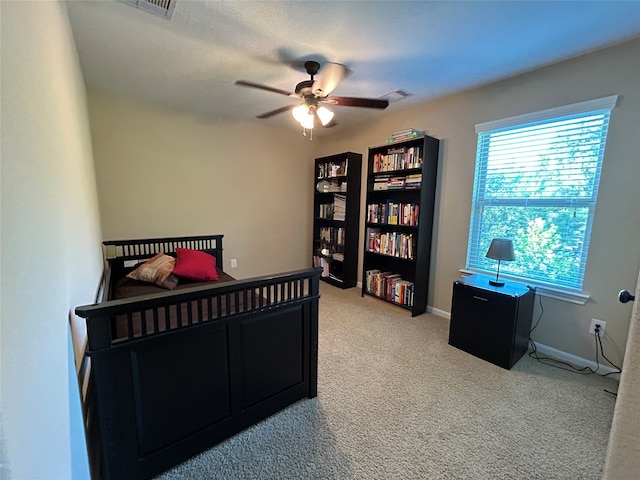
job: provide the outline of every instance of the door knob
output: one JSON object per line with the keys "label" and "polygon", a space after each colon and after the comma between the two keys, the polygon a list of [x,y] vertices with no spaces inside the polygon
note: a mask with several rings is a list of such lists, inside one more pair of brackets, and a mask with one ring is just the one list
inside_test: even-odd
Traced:
{"label": "door knob", "polygon": [[621,303],[626,303],[630,301],[634,301],[635,300],[635,296],[630,293],[629,291],[625,290],[621,290],[618,295],[618,298]]}

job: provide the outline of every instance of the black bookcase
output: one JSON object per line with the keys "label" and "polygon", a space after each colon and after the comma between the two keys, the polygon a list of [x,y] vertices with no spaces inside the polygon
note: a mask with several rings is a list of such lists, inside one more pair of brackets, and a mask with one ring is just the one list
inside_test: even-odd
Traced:
{"label": "black bookcase", "polygon": [[439,140],[427,135],[400,142],[369,148],[367,181],[362,286],[362,296],[370,295],[407,309],[415,316],[426,311],[430,264],[439,144]]}
{"label": "black bookcase", "polygon": [[313,265],[324,269],[320,279],[341,288],[350,288],[356,286],[357,281],[358,261],[362,155],[357,153],[347,152],[315,159],[314,192],[313,253]]}

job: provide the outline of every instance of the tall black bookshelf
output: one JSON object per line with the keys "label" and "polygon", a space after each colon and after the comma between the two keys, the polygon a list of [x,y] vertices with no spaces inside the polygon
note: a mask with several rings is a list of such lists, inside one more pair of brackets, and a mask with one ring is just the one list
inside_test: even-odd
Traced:
{"label": "tall black bookshelf", "polygon": [[428,136],[421,136],[404,141],[369,148],[367,181],[362,286],[362,296],[369,295],[410,310],[413,317],[426,311],[430,264],[439,144],[439,140]]}
{"label": "tall black bookshelf", "polygon": [[357,281],[358,261],[362,155],[357,153],[346,152],[340,154],[317,158],[315,162],[314,196],[313,247],[313,265],[324,268],[320,279],[340,288],[350,288],[356,286]]}

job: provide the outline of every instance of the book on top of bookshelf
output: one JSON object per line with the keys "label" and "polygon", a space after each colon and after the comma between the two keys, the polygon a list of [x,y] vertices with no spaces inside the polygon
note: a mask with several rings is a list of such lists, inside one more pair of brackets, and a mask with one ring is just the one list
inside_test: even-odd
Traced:
{"label": "book on top of bookshelf", "polygon": [[368,153],[366,199],[362,280],[362,296],[369,295],[409,310],[413,317],[426,311],[435,200],[435,191],[439,150],[439,140],[420,132],[417,136],[405,140],[370,148]]}
{"label": "book on top of bookshelf", "polygon": [[423,136],[427,133],[427,132],[411,128],[400,130],[401,131],[394,132],[390,135],[392,136],[387,139],[387,144],[395,143]]}

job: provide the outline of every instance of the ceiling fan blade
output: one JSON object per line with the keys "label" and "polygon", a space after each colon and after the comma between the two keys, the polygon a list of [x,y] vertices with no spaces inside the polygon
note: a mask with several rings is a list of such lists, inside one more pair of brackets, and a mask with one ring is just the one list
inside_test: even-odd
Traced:
{"label": "ceiling fan blade", "polygon": [[298,105],[294,104],[291,105],[279,108],[263,114],[257,116],[257,118],[261,119],[268,118],[275,115],[291,110],[297,106]]}
{"label": "ceiling fan blade", "polygon": [[348,75],[349,71],[345,65],[334,63],[326,63],[322,68],[319,74],[319,78],[314,81],[312,88],[313,94],[319,97],[325,97],[330,94],[347,75]]}
{"label": "ceiling fan blade", "polygon": [[358,97],[351,97],[331,96],[321,101],[338,106],[344,106],[359,107],[383,109],[389,105],[389,101],[385,99],[362,98]]}
{"label": "ceiling fan blade", "polygon": [[290,92],[283,90],[263,85],[247,81],[241,80],[235,81],[235,85],[264,90],[283,95],[288,96],[297,96]]}

